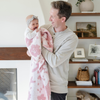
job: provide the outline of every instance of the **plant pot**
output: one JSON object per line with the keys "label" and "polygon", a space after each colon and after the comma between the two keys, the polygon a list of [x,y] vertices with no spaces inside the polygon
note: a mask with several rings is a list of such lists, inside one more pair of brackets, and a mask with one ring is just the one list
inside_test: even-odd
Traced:
{"label": "plant pot", "polygon": [[79,6],[80,12],[84,11],[89,12],[87,11],[91,12],[90,11],[92,12],[94,9],[94,5],[92,1],[90,0],[86,0],[82,2],[81,2]]}

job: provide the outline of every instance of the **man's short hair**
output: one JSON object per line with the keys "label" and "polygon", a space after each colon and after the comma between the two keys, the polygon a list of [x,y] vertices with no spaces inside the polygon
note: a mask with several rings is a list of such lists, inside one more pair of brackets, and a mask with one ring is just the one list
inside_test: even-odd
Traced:
{"label": "man's short hair", "polygon": [[59,10],[58,14],[59,18],[64,17],[66,17],[66,21],[65,19],[66,22],[67,20],[71,15],[72,11],[72,5],[70,3],[63,1],[54,1],[50,3],[52,4],[51,5],[54,9],[58,9]]}

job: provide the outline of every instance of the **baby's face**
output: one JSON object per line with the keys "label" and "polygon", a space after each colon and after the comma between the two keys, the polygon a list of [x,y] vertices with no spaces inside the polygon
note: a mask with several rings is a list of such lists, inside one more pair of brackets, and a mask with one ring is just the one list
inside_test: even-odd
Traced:
{"label": "baby's face", "polygon": [[29,28],[34,31],[36,29],[38,29],[39,25],[38,21],[39,20],[35,19],[31,21],[29,25]]}

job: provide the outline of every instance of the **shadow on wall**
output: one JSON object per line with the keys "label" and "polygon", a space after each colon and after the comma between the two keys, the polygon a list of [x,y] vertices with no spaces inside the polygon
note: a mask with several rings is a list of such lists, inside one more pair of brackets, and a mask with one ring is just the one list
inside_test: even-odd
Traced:
{"label": "shadow on wall", "polygon": [[51,22],[49,22],[50,10],[51,6],[51,2],[55,0],[39,0],[43,13],[46,25],[47,24]]}

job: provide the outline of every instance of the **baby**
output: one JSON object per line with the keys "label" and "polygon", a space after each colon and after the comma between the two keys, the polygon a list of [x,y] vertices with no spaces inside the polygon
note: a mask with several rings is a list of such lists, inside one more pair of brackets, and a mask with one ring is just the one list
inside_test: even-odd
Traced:
{"label": "baby", "polygon": [[37,16],[33,15],[30,15],[26,17],[26,21],[28,28],[34,31],[36,29],[38,29],[39,25]]}
{"label": "baby", "polygon": [[[36,34],[36,30],[37,30],[39,26],[38,17],[34,15],[29,15],[26,17],[26,21],[27,27],[25,31],[25,35],[30,39],[33,39],[34,38]],[[27,50],[27,55],[30,56],[29,52]]]}
{"label": "baby", "polygon": [[[42,31],[41,27],[39,30],[38,28],[39,26],[38,17],[34,15],[28,15],[26,18],[27,27],[25,33],[25,34],[29,39],[33,39],[35,36],[37,32]],[[47,44],[49,43],[44,41],[46,41],[47,35],[48,34],[45,34],[41,33],[45,36],[41,38],[43,39],[41,40],[45,40],[41,42],[44,42],[46,43],[44,44],[49,45]],[[30,56],[29,52],[27,50],[27,55]]]}
{"label": "baby", "polygon": [[27,27],[25,33],[25,35],[28,35],[28,38],[33,38],[34,37],[36,33],[36,29],[38,29],[39,25],[38,21],[38,17],[34,15],[28,15],[26,18]]}
{"label": "baby", "polygon": [[53,43],[51,34],[45,29],[44,28],[38,29],[39,25],[38,23],[38,19],[37,17],[33,15],[30,15],[26,17],[27,28],[26,29],[25,34],[25,38],[26,46],[28,49],[27,53],[31,58],[30,70],[29,87],[28,96],[28,100],[50,100],[50,92],[51,94],[50,88],[49,77],[48,70],[46,62],[41,53],[42,49],[42,45],[43,46],[52,52],[53,50]]}

